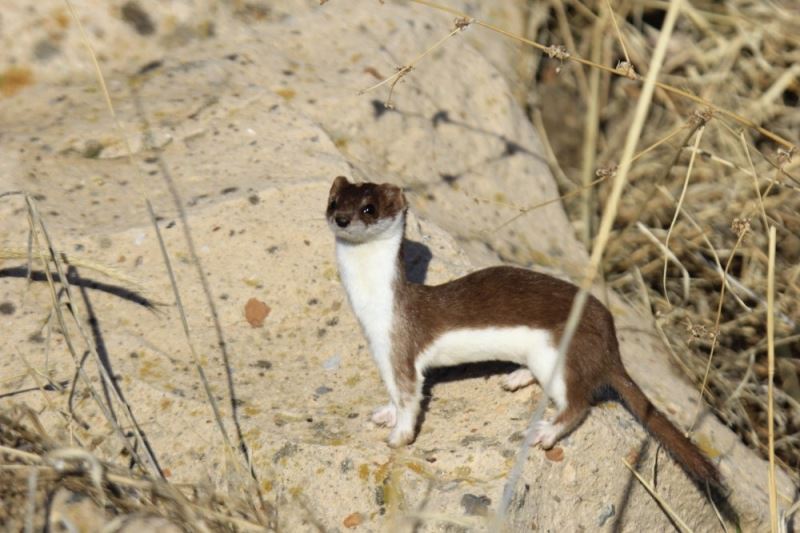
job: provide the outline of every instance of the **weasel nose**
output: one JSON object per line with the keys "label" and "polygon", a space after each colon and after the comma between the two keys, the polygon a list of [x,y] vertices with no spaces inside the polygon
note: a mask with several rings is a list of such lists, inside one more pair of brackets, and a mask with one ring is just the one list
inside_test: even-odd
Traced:
{"label": "weasel nose", "polygon": [[336,222],[339,227],[344,228],[348,226],[350,221],[351,220],[347,217],[343,216],[338,216],[334,218]]}

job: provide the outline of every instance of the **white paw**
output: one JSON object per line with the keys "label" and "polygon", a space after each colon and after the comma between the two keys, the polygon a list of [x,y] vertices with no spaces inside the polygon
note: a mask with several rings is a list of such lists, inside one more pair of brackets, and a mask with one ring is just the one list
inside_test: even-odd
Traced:
{"label": "white paw", "polygon": [[547,449],[552,448],[558,438],[561,428],[560,424],[553,424],[551,420],[540,420],[533,425],[534,437],[532,443],[533,446],[541,444],[542,448]]}
{"label": "white paw", "polygon": [[522,367],[504,376],[502,382],[502,387],[508,391],[514,391],[532,384],[534,380],[534,376],[529,369]]}
{"label": "white paw", "polygon": [[397,410],[394,404],[390,403],[373,411],[371,419],[374,424],[391,428],[395,427],[397,419]]}
{"label": "white paw", "polygon": [[390,447],[395,448],[410,444],[414,439],[414,431],[412,427],[411,429],[398,427],[394,428],[390,434],[387,442]]}

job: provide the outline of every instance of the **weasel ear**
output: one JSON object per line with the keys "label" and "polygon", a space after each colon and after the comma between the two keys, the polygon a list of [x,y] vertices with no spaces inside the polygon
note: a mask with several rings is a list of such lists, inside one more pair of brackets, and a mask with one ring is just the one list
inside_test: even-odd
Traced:
{"label": "weasel ear", "polygon": [[339,176],[334,179],[331,187],[329,195],[332,196],[336,195],[340,191],[342,187],[349,184],[349,182],[345,176]]}
{"label": "weasel ear", "polygon": [[402,188],[392,184],[386,183],[380,185],[387,191],[387,196],[388,202],[391,207],[392,211],[397,212],[403,211],[407,208],[408,204],[403,192]]}

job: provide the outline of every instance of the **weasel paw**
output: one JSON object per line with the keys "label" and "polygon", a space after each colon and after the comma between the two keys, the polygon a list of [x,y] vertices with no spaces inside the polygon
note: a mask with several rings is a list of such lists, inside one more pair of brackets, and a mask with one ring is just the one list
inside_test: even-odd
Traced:
{"label": "weasel paw", "polygon": [[533,375],[529,369],[522,367],[504,376],[502,383],[503,388],[508,391],[515,391],[533,383],[534,379]]}
{"label": "weasel paw", "polygon": [[372,422],[377,425],[391,428],[396,425],[397,415],[397,408],[391,403],[375,410],[371,417]]}
{"label": "weasel paw", "polygon": [[542,448],[547,449],[552,448],[557,440],[561,430],[560,424],[555,424],[549,420],[541,420],[536,422],[533,429],[534,433],[534,438],[532,442],[533,447],[534,445],[541,444]]}
{"label": "weasel paw", "polygon": [[390,434],[387,442],[390,447],[397,448],[412,443],[414,439],[414,429],[402,429],[398,427],[395,427]]}

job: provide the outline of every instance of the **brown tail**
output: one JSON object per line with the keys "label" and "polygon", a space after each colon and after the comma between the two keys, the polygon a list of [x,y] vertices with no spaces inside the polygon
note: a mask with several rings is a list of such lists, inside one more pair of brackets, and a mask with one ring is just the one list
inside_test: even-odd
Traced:
{"label": "brown tail", "polygon": [[678,461],[691,477],[703,485],[707,481],[713,489],[722,487],[719,471],[704,454],[667,419],[662,413],[658,411],[641,390],[625,371],[621,368],[621,372],[615,372],[611,378],[611,385],[621,397],[632,413],[638,418],[645,428],[659,440],[673,457]]}

